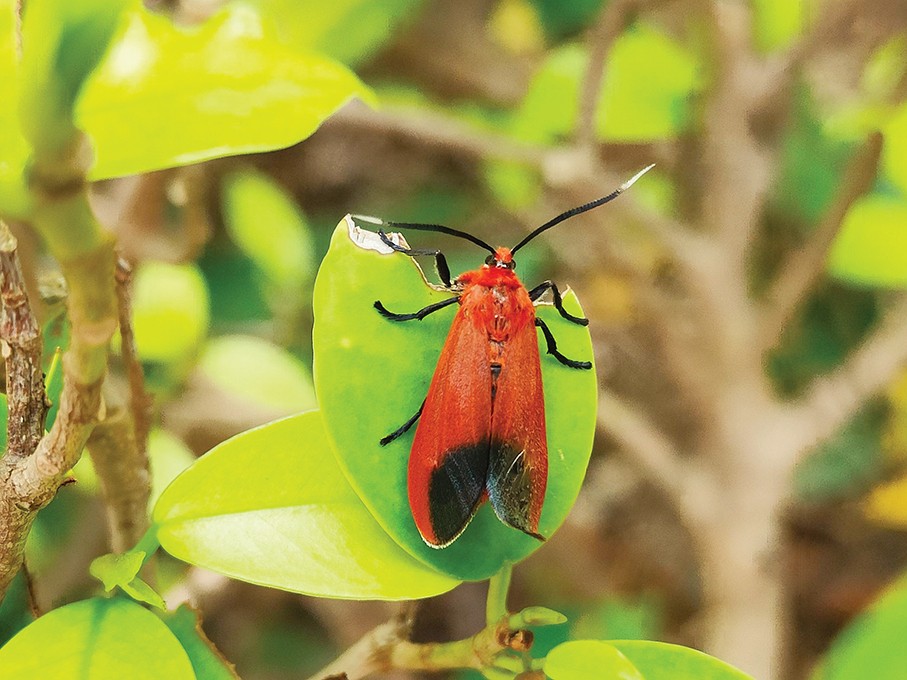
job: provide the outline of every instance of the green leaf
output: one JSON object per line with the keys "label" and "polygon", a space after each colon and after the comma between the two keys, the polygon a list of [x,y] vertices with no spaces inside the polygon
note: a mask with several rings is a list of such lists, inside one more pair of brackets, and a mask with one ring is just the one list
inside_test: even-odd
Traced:
{"label": "green leaf", "polygon": [[597,114],[597,129],[599,137],[604,140],[623,142],[639,142],[672,138],[684,131],[692,120],[691,97],[702,86],[696,57],[687,48],[655,29],[641,23],[620,35],[610,52]]}
{"label": "green leaf", "polygon": [[813,675],[811,680],[849,680],[853,678],[871,678],[875,680],[899,680],[904,677],[903,637],[907,622],[907,577],[902,576],[867,610],[850,623],[835,640],[821,664]]}
{"label": "green leaf", "polygon": [[883,148],[882,163],[886,175],[900,190],[903,194],[907,195],[907,104],[902,104],[888,122],[884,130],[885,144]]}
{"label": "green leaf", "polygon": [[[502,524],[486,503],[460,538],[440,551],[426,546],[415,526],[407,500],[407,460],[414,430],[386,447],[379,446],[379,439],[393,431],[417,411],[424,398],[455,310],[440,311],[419,322],[393,324],[379,315],[372,306],[379,299],[391,310],[414,311],[450,296],[428,288],[409,257],[358,247],[350,237],[354,233],[387,252],[374,233],[357,230],[346,218],[337,228],[315,284],[313,341],[315,385],[328,431],[347,478],[380,524],[405,549],[420,560],[462,580],[477,580],[491,577],[506,562],[517,562],[541,546],[540,542]],[[595,427],[597,390],[594,371],[578,371],[559,364],[541,348],[549,463],[548,486],[540,526],[540,533],[549,537],[564,520],[577,495],[586,470]],[[590,360],[593,355],[588,329],[563,320],[551,306],[538,309],[567,357]],[[565,305],[573,314],[582,314],[573,292],[564,295]]]}
{"label": "green leaf", "polygon": [[544,671],[553,680],[587,680],[593,677],[603,680],[647,680],[636,667],[620,652],[614,647],[604,642],[588,640],[563,643],[550,651],[545,660]]}
{"label": "green leaf", "polygon": [[753,4],[753,29],[756,44],[764,53],[787,45],[800,34],[803,28],[808,9],[806,5],[813,4],[807,0],[755,0]]}
{"label": "green leaf", "polygon": [[11,216],[23,215],[26,211],[25,204],[27,200],[23,176],[25,163],[29,154],[29,146],[21,132],[18,113],[18,107],[20,83],[17,30],[19,3],[15,0],[0,0],[0,100],[3,104],[0,108],[0,178],[0,215]]}
{"label": "green leaf", "polygon": [[239,680],[232,664],[227,661],[207,637],[202,629],[199,614],[184,603],[175,611],[164,614],[163,620],[180,642],[188,655],[193,667],[197,680]]}
{"label": "green leaf", "polygon": [[720,660],[694,649],[668,643],[636,640],[622,641],[609,640],[607,644],[617,649],[641,672],[645,680],[753,680],[749,675]]}
{"label": "green leaf", "polygon": [[183,360],[197,352],[208,330],[209,320],[209,302],[207,288],[203,276],[194,264],[172,264],[161,262],[147,261],[137,269],[134,281],[133,296],[133,328],[138,352],[142,360],[166,363]]}
{"label": "green leaf", "polygon": [[90,574],[103,582],[106,592],[111,591],[114,587],[118,587],[135,600],[149,604],[161,609],[165,609],[165,604],[161,596],[150,586],[140,578],[138,574],[146,557],[146,552],[142,550],[132,550],[122,554],[109,554],[103,555],[93,560],[90,566]]}
{"label": "green leaf", "polygon": [[907,200],[875,194],[871,194],[859,200],[852,206],[832,247],[829,259],[829,270],[834,276],[854,283],[880,287],[901,288],[907,286]]}
{"label": "green leaf", "polygon": [[232,396],[259,405],[289,413],[312,409],[318,406],[309,372],[303,363],[281,347],[257,337],[234,335],[212,339],[207,345],[199,361],[199,367],[209,379],[221,389]]}
{"label": "green leaf", "polygon": [[22,130],[37,154],[62,152],[71,144],[75,130],[73,123],[73,109],[86,79],[99,63],[116,29],[121,12],[128,6],[138,4],[133,0],[82,0],[76,3],[65,0],[42,0],[26,4],[22,26],[23,52],[21,70],[20,111]]}
{"label": "green leaf", "polygon": [[167,18],[139,9],[126,15],[110,52],[85,89],[77,109],[77,121],[93,140],[97,157],[91,176],[92,180],[190,164],[217,157],[270,150],[289,146],[311,135],[322,122],[355,95],[371,103],[373,95],[347,68],[325,57],[297,52],[280,44],[262,25],[256,13],[246,5],[232,4],[196,30],[174,26]]}
{"label": "green leaf", "polygon": [[280,34],[286,42],[299,47],[319,51],[345,63],[355,65],[374,53],[394,33],[394,29],[423,4],[425,0],[334,0],[328,3],[301,2],[297,0],[254,0],[253,4],[259,6],[264,14],[277,20]]}
{"label": "green leaf", "polygon": [[212,449],[172,483],[156,503],[154,517],[161,546],[175,557],[245,581],[318,596],[361,599],[413,599],[438,594],[454,587],[457,582],[421,565],[394,544],[376,524],[344,478],[329,447],[319,411],[312,411],[245,432]]}
{"label": "green leaf", "polygon": [[272,180],[262,173],[248,169],[226,176],[223,185],[223,210],[226,227],[233,241],[257,266],[267,278],[279,287],[288,289],[287,293],[298,294],[301,287],[314,279],[316,265],[314,256],[311,231],[303,215],[291,197]]}
{"label": "green leaf", "polygon": [[132,680],[196,680],[188,657],[177,640],[159,618],[144,608],[128,600],[95,598],[60,607],[46,614],[20,632],[0,650],[0,676],[7,680],[33,680],[37,678],[52,678],[56,680],[75,680],[117,678],[128,678]]}
{"label": "green leaf", "polygon": [[94,559],[90,565],[89,571],[92,576],[102,581],[106,592],[111,591],[114,587],[131,582],[137,576],[146,556],[144,551],[129,551],[122,554],[106,554]]}

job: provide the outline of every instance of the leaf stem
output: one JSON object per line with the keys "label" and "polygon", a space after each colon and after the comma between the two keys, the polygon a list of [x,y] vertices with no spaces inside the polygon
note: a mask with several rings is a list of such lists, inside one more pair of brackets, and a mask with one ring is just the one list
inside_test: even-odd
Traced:
{"label": "leaf stem", "polygon": [[489,579],[489,583],[486,604],[486,626],[492,626],[500,622],[503,617],[508,614],[506,602],[512,575],[512,565],[506,562],[499,572]]}

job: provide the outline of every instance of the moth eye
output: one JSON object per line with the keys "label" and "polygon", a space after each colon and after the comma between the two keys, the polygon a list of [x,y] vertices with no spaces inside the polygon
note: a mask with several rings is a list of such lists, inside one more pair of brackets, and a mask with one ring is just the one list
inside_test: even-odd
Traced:
{"label": "moth eye", "polygon": [[490,266],[491,265],[495,263],[495,256],[493,255],[489,255],[485,260],[485,264]]}

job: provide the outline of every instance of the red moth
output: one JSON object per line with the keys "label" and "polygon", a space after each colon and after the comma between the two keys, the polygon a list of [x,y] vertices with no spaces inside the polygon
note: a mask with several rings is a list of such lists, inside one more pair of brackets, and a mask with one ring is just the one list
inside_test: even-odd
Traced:
{"label": "red moth", "polygon": [[[612,201],[650,169],[650,165],[610,194],[566,212],[541,225],[512,248],[493,247],[470,234],[439,225],[376,221],[383,226],[437,232],[463,238],[491,252],[482,267],[451,279],[446,259],[439,250],[414,250],[394,243],[382,229],[378,233],[383,242],[394,250],[410,256],[433,255],[443,288],[454,296],[415,312],[399,314],[388,311],[379,300],[373,305],[381,315],[395,322],[418,320],[455,303],[459,305],[422,406],[405,424],[379,442],[384,446],[406,433],[418,419],[407,471],[409,501],[415,523],[424,541],[433,549],[449,546],[465,529],[481,504],[488,499],[501,522],[543,541],[538,529],[547,482],[547,441],[541,367],[535,328],[542,330],[548,353],[568,368],[591,370],[591,362],[571,360],[559,352],[552,332],[535,313],[535,304],[550,289],[555,309],[568,321],[587,326],[588,319],[575,317],[564,309],[558,287],[548,280],[528,291],[516,276],[513,254],[541,233],[571,217]],[[357,216],[358,220],[375,223],[376,219]]]}

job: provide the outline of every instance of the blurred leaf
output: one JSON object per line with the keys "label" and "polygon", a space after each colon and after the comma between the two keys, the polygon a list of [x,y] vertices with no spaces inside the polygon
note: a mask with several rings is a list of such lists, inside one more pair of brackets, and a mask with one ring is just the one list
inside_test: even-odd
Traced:
{"label": "blurred leaf", "polygon": [[885,139],[882,158],[882,165],[887,176],[900,190],[902,194],[907,195],[907,103],[900,106],[883,130]]}
{"label": "blurred leaf", "polygon": [[21,132],[18,111],[19,92],[20,84],[17,34],[18,16],[17,12],[19,3],[15,0],[0,0],[0,100],[3,104],[0,108],[0,169],[0,215],[11,216],[22,215],[26,211],[25,204],[27,200],[23,176],[25,163],[29,153],[29,146]]}
{"label": "blurred leaf", "polygon": [[[346,476],[379,523],[400,545],[423,562],[463,580],[481,580],[497,572],[504,562],[517,562],[542,546],[540,542],[502,524],[487,504],[481,508],[461,537],[441,551],[426,546],[416,528],[408,502],[407,465],[414,429],[385,448],[377,442],[415,413],[423,401],[455,309],[438,312],[417,323],[395,324],[383,319],[372,306],[379,299],[391,310],[414,311],[450,296],[428,288],[410,258],[397,254],[386,254],[355,245],[346,220],[338,225],[316,280],[313,336],[315,385],[326,426]],[[560,365],[541,348],[548,442],[548,485],[539,531],[549,537],[560,526],[577,496],[588,463],[595,426],[597,389],[594,371],[579,371]],[[565,321],[550,305],[537,310],[557,339],[559,350],[569,357],[591,359],[593,355],[588,329]],[[575,314],[582,314],[573,292],[564,296],[566,308]],[[356,232],[379,242],[373,232]]]}
{"label": "blurred leaf", "polygon": [[3,599],[0,603],[0,648],[17,633],[35,620],[30,608],[24,570],[20,570],[18,574],[14,577],[7,590]]}
{"label": "blurred leaf", "polygon": [[530,0],[531,4],[535,7],[545,31],[549,38],[556,40],[578,32],[590,23],[599,11],[603,4],[603,0],[572,0],[568,3],[561,0]]}
{"label": "blurred leaf", "polygon": [[867,408],[854,418],[833,438],[819,446],[817,450],[802,461],[794,471],[793,484],[796,495],[800,498],[812,502],[820,502],[852,495],[864,488],[881,474],[883,460],[880,446],[882,415],[879,408]]}
{"label": "blurred leaf", "polygon": [[907,286],[907,200],[873,194],[859,199],[851,208],[833,245],[829,257],[829,272],[835,276],[853,283],[878,287],[901,288]]}
{"label": "blurred leaf", "polygon": [[653,597],[643,596],[635,599],[610,597],[599,604],[585,610],[574,619],[570,634],[573,639],[654,639],[662,633],[661,609]]}
{"label": "blurred leaf", "polygon": [[235,680],[239,679],[232,664],[227,661],[219,651],[207,637],[201,627],[200,615],[187,605],[183,604],[177,610],[163,614],[163,621],[180,642],[188,655],[193,667],[197,680]]}
{"label": "blurred leaf", "polygon": [[59,408],[63,386],[62,351],[58,346],[54,354],[45,376],[45,389],[47,397],[51,404],[46,416],[45,429],[49,431],[55,421]]}
{"label": "blurred leaf", "polygon": [[52,678],[56,680],[74,680],[118,678],[133,680],[194,680],[195,676],[189,659],[177,640],[159,618],[141,606],[129,600],[95,598],[60,607],[44,615],[19,633],[0,650],[0,675],[6,680],[33,680],[37,678]]}
{"label": "blurred leaf", "polygon": [[192,452],[181,440],[169,432],[159,428],[153,428],[149,434],[147,447],[152,476],[152,487],[149,499],[149,508],[153,507],[156,501],[164,490],[180,473],[186,469],[197,459]]}
{"label": "blurred leaf", "polygon": [[209,319],[209,305],[208,294],[204,279],[196,266],[191,264],[174,265],[162,262],[147,261],[138,268],[134,279],[133,298],[133,328],[138,352],[142,360],[166,363],[184,360],[197,352],[208,331]]}
{"label": "blurred leaf", "polygon": [[234,3],[196,30],[177,27],[168,19],[140,8],[126,15],[108,55],[86,87],[77,109],[77,122],[92,137],[97,157],[91,176],[94,180],[201,162],[211,158],[283,148],[308,137],[328,117],[353,96],[373,101],[370,91],[346,68],[328,58],[289,50],[266,33],[253,9]]}
{"label": "blurred leaf", "polygon": [[667,643],[650,641],[609,640],[608,644],[619,650],[642,674],[645,680],[753,680],[750,676],[724,662],[695,649]]}
{"label": "blurred leaf", "polygon": [[227,176],[224,181],[222,195],[225,224],[231,237],[236,244],[272,282],[287,292],[298,294],[301,287],[314,279],[315,265],[310,228],[292,198],[272,180],[262,173],[244,169]]}
{"label": "blurred leaf", "polygon": [[288,412],[307,410],[318,406],[309,372],[302,362],[280,347],[258,337],[234,335],[216,338],[209,341],[199,361],[199,368],[221,389],[229,394],[253,403]]}
{"label": "blurred leaf", "polygon": [[529,54],[541,52],[545,45],[545,40],[542,27],[537,13],[530,0],[500,0],[495,8],[488,21],[488,29],[495,42],[509,52],[515,54]]}
{"label": "blurred leaf", "polygon": [[678,42],[642,22],[623,33],[614,43],[606,66],[597,117],[597,131],[601,139],[620,142],[640,142],[672,138],[685,130],[692,121],[691,96],[702,86],[698,63],[694,54]]}
{"label": "blurred leaf", "polygon": [[753,4],[753,28],[756,46],[762,51],[766,52],[787,46],[803,31],[806,15],[806,9],[805,5],[810,4],[807,0],[755,0]]}
{"label": "blurred leaf", "polygon": [[837,190],[846,161],[852,156],[854,141],[828,129],[826,117],[820,114],[816,103],[807,88],[801,87],[794,93],[791,119],[791,123],[786,131],[783,146],[781,177],[777,183],[780,190],[778,202],[786,217],[793,216],[808,224],[816,224]]}
{"label": "blurred leaf", "polygon": [[133,0],[41,0],[26,4],[22,25],[22,53],[19,112],[22,131],[37,154],[64,152],[72,143],[74,134],[73,115],[77,98],[86,80],[100,61],[116,29],[120,15],[126,8],[138,4]]}
{"label": "blurred leaf", "polygon": [[586,640],[563,643],[549,652],[544,665],[545,674],[554,680],[587,680],[594,677],[600,680],[647,680],[625,656],[614,647],[604,642]]}
{"label": "blurred leaf", "polygon": [[902,576],[866,611],[853,620],[835,640],[820,665],[812,676],[812,680],[852,680],[856,678],[871,678],[875,680],[901,680],[904,676],[904,663],[903,646],[904,632],[907,627],[907,579]]}
{"label": "blurred leaf", "polygon": [[902,373],[894,382],[889,385],[886,392],[889,406],[887,419],[883,430],[882,441],[883,450],[887,459],[902,462],[907,461],[907,373]]}
{"label": "blurred leaf", "polygon": [[348,64],[355,65],[369,57],[399,30],[399,26],[423,5],[425,0],[334,0],[328,3],[305,0],[248,0],[253,4],[261,8],[262,12],[276,21],[281,35],[287,43],[306,50],[316,50]]}
{"label": "blurred leaf", "polygon": [[874,522],[899,529],[907,529],[907,473],[872,490],[867,500],[866,509],[867,516]]}
{"label": "blurred leaf", "polygon": [[360,599],[413,599],[435,595],[453,588],[457,582],[421,565],[393,543],[371,517],[342,474],[329,447],[319,412],[312,411],[245,432],[212,449],[179,477],[162,494],[153,512],[161,547],[179,559],[249,582],[324,597]]}

